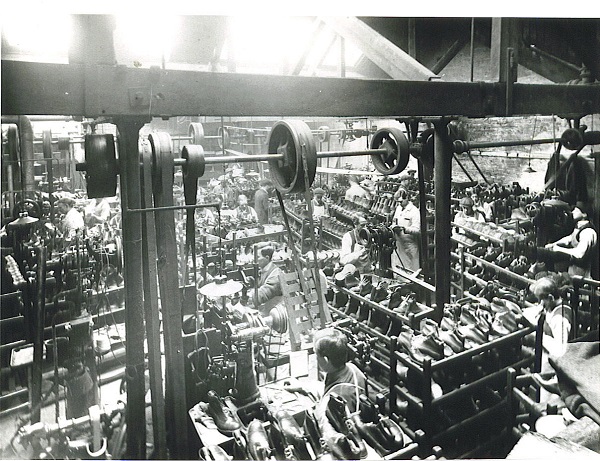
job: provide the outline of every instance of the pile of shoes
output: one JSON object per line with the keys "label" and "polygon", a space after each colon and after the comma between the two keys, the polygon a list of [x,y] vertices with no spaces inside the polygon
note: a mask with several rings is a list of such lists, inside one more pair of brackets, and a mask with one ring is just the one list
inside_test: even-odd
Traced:
{"label": "pile of shoes", "polygon": [[331,425],[340,434],[334,440],[330,440],[329,443],[332,453],[336,459],[365,459],[368,453],[366,444],[371,447],[381,456],[385,456],[404,447],[406,441],[404,432],[394,421],[380,413],[378,407],[370,402],[366,396],[362,395],[359,402],[360,411],[356,413],[351,413],[344,398],[332,391],[329,398],[326,411],[326,415]]}

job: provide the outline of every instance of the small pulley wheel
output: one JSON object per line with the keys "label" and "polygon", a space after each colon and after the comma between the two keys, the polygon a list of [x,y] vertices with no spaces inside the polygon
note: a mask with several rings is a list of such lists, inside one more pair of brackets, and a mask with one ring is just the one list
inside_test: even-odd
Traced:
{"label": "small pulley wheel", "polygon": [[200,145],[184,145],[181,152],[181,157],[186,160],[186,161],[182,167],[184,178],[192,177],[195,178],[203,177],[205,170],[205,163],[203,147]]}
{"label": "small pulley wheel", "polygon": [[217,137],[218,145],[220,149],[228,149],[230,146],[231,142],[231,138],[228,127],[220,127],[218,128]]}
{"label": "small pulley wheel", "polygon": [[[276,188],[282,193],[297,193],[306,191],[306,179],[309,186],[313,183],[315,177],[317,164],[317,153],[313,135],[307,124],[300,120],[278,121],[273,127],[270,133],[268,143],[268,154],[281,154],[284,158],[280,160],[269,160],[269,169]],[[308,178],[306,178],[303,156],[306,160]]]}
{"label": "small pulley wheel", "polygon": [[376,131],[371,141],[370,149],[386,149],[387,152],[383,154],[371,154],[372,161],[376,169],[381,173],[385,175],[394,175],[403,171],[407,166],[409,159],[409,144],[405,135],[401,129],[393,127],[383,128]]}
{"label": "small pulley wheel", "polygon": [[329,127],[324,125],[319,127],[317,136],[319,141],[321,142],[325,142],[329,141],[330,137],[330,129]]}
{"label": "small pulley wheel", "polygon": [[35,218],[41,218],[42,214],[42,210],[39,202],[35,200],[31,199],[25,199],[15,203],[13,210],[13,216],[18,218],[21,213],[26,212],[30,217]]}
{"label": "small pulley wheel", "polygon": [[114,138],[112,134],[89,134],[85,136],[85,165],[87,189],[88,198],[92,198],[111,197],[116,195],[118,169],[115,148]]}
{"label": "small pulley wheel", "polygon": [[191,139],[191,144],[199,145],[203,143],[204,139],[204,129],[202,123],[196,122],[191,122],[188,130],[188,134]]}

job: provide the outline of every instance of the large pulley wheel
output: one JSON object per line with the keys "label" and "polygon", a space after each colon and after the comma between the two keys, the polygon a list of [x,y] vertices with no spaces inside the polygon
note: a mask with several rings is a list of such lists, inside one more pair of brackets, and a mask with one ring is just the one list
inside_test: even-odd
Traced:
{"label": "large pulley wheel", "polygon": [[89,134],[85,136],[85,163],[87,190],[88,198],[93,198],[116,196],[118,167],[116,158],[114,138],[112,134]]}
{"label": "large pulley wheel", "polygon": [[[152,151],[153,167],[153,186],[155,193],[162,190],[163,173],[171,177],[174,175],[174,169],[171,136],[167,133],[160,132],[156,133],[151,133],[148,137]],[[162,171],[166,166],[170,171]]]}
{"label": "large pulley wheel", "polygon": [[386,153],[378,154],[371,154],[372,161],[376,169],[381,173],[385,175],[394,175],[403,171],[407,166],[409,159],[409,142],[402,130],[394,127],[390,127],[377,130],[372,139],[370,149],[386,149]]}
{"label": "large pulley wheel", "polygon": [[[278,121],[273,127],[270,133],[268,143],[268,154],[279,154],[284,157],[279,160],[269,160],[269,167],[272,179],[276,188],[282,193],[298,193],[306,191],[306,184],[308,180],[308,186],[312,185],[315,177],[317,165],[317,153],[313,135],[307,124],[301,120]],[[305,173],[304,158],[306,162],[306,169],[307,177]]]}
{"label": "large pulley wheel", "polygon": [[231,138],[229,130],[227,127],[220,127],[218,128],[217,137],[218,145],[220,149],[228,149],[230,146],[231,142]]}
{"label": "large pulley wheel", "polygon": [[188,134],[191,139],[191,144],[199,145],[203,143],[205,134],[204,133],[204,129],[202,123],[196,122],[191,122],[188,130]]}

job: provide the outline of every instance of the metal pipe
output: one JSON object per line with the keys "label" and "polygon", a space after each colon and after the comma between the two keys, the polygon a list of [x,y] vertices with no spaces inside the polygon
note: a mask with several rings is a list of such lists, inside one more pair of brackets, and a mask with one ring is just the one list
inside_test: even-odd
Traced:
{"label": "metal pipe", "polygon": [[20,148],[20,157],[22,161],[21,169],[22,181],[22,189],[25,191],[35,191],[36,187],[34,175],[34,163],[28,161],[34,158],[33,138],[34,138],[31,122],[28,116],[19,116],[18,120]]}
{"label": "metal pipe", "polygon": [[120,135],[118,139],[122,171],[120,176],[123,237],[125,304],[127,346],[126,350],[127,402],[127,458],[132,459],[146,459],[145,381],[144,376],[144,318],[142,268],[142,247],[141,214],[127,213],[123,210],[141,208],[141,194],[138,149],[139,131],[147,119],[126,117],[115,119]]}
{"label": "metal pipe", "polygon": [[444,305],[450,301],[450,275],[451,263],[450,259],[451,239],[451,204],[452,160],[453,156],[452,147],[447,128],[448,119],[441,119],[434,123],[434,146],[435,210],[435,306],[434,319],[440,322],[443,315]]}
{"label": "metal pipe", "polygon": [[212,203],[189,205],[170,206],[158,207],[146,208],[134,209],[130,209],[124,210],[128,213],[142,213],[158,211],[163,211],[185,209],[192,209],[212,207],[219,208],[223,205],[219,202],[214,202],[216,203]]}
{"label": "metal pipe", "polygon": [[[239,163],[250,162],[284,160],[286,155],[282,154],[272,154],[250,155],[240,153],[240,156],[210,156],[204,158],[204,164],[220,164],[241,162]],[[354,150],[352,151],[341,151],[319,152],[316,153],[317,158],[330,158],[347,157],[368,155],[385,154],[389,153],[387,149],[379,148],[381,149]],[[180,158],[174,159],[174,164],[177,165],[182,166],[186,164],[187,160]]]}
{"label": "metal pipe", "polygon": [[516,146],[531,145],[548,144],[561,141],[561,138],[546,138],[542,139],[517,140],[503,141],[492,141],[488,142],[478,141],[468,141],[458,140],[454,141],[452,145],[455,153],[463,153],[473,149],[490,148],[499,147]]}
{"label": "metal pipe", "polygon": [[35,247],[38,258],[37,263],[36,279],[37,283],[35,301],[35,318],[34,316],[35,327],[33,341],[33,353],[32,382],[31,423],[40,422],[41,412],[42,383],[43,348],[45,311],[46,264],[46,246]]}

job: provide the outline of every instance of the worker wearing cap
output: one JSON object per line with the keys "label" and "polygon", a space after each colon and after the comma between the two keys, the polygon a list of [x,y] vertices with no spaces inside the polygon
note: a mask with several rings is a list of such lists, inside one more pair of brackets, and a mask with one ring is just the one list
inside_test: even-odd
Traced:
{"label": "worker wearing cap", "polygon": [[485,222],[485,218],[483,214],[479,211],[474,209],[475,201],[470,197],[463,197],[460,201],[460,211],[455,215],[454,222],[458,224],[462,224],[466,221],[469,220],[481,222]]}
{"label": "worker wearing cap", "polygon": [[328,216],[327,204],[323,200],[325,193],[326,192],[320,187],[313,190],[313,198],[311,202],[313,214],[313,219],[317,220],[322,217]]}
{"label": "worker wearing cap", "polygon": [[239,225],[249,227],[258,223],[258,217],[256,211],[252,207],[248,205],[248,199],[246,195],[240,194],[238,197],[238,207],[235,208],[235,216]]}

